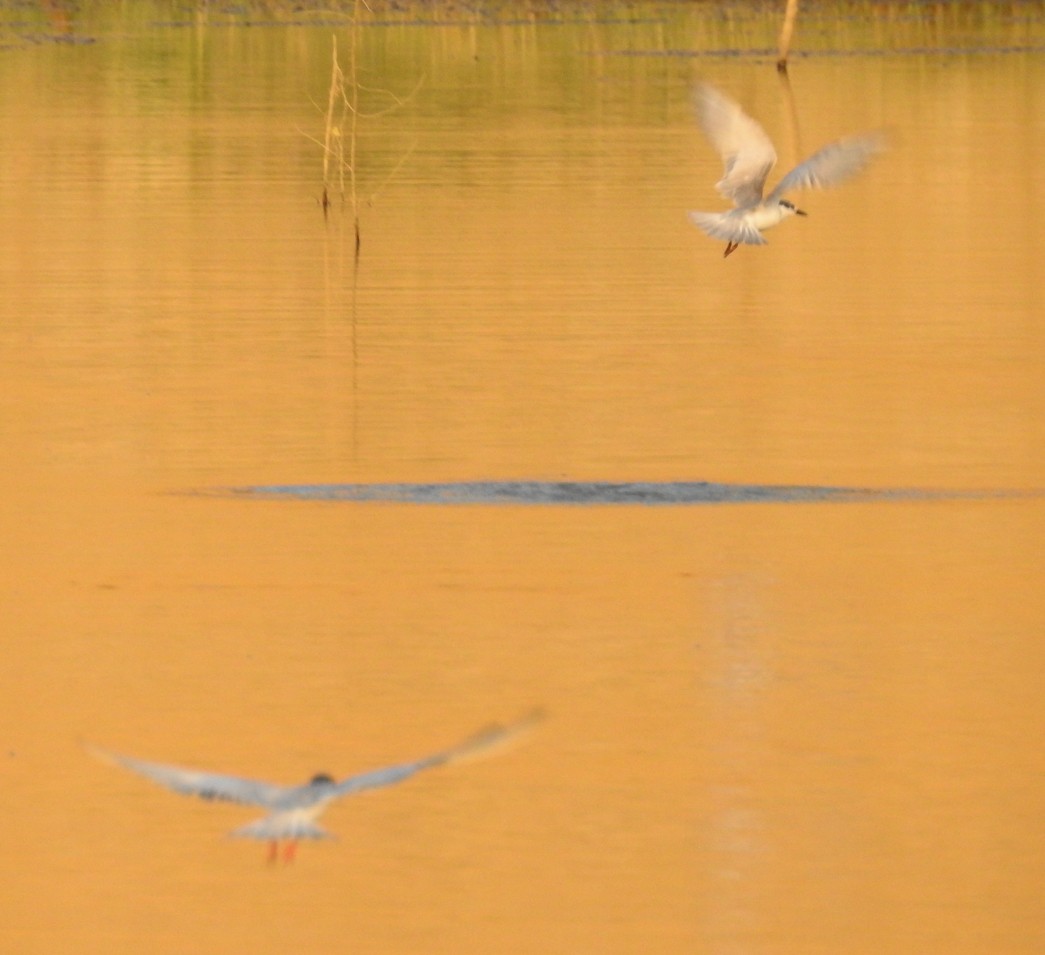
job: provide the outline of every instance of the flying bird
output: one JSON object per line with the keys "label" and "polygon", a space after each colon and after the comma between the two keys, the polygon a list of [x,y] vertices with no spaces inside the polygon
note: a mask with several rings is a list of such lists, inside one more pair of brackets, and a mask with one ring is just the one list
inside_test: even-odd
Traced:
{"label": "flying bird", "polygon": [[419,772],[481,755],[512,740],[537,723],[543,716],[536,710],[512,725],[490,725],[457,745],[417,760],[357,774],[338,781],[325,773],[318,773],[302,785],[285,785],[146,761],[91,747],[96,756],[141,775],[175,792],[208,800],[227,801],[260,807],[268,814],[233,831],[230,836],[269,841],[268,859],[275,862],[282,842],[284,861],[293,861],[299,840],[332,838],[332,834],[319,826],[315,821],[332,802],[342,797],[399,783]]}
{"label": "flying bird", "polygon": [[716,185],[718,192],[734,204],[734,210],[718,213],[693,211],[688,214],[692,222],[710,236],[728,242],[723,256],[728,256],[741,244],[766,245],[762,231],[793,215],[806,216],[805,212],[783,197],[793,190],[811,187],[823,188],[836,185],[863,169],[872,158],[884,148],[884,139],[880,133],[869,133],[839,140],[826,145],[784,176],[769,195],[763,199],[766,178],[778,159],[773,144],[759,123],[745,113],[739,104],[710,84],[702,83],[696,87],[694,97],[698,121],[703,132],[724,162],[724,175]]}

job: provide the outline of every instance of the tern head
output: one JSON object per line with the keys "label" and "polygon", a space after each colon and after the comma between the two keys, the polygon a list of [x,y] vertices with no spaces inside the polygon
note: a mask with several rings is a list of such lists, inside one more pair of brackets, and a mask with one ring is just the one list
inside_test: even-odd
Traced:
{"label": "tern head", "polygon": [[309,784],[311,786],[317,786],[334,784],[337,781],[329,775],[321,772],[316,774],[310,779]]}
{"label": "tern head", "polygon": [[807,216],[808,214],[804,211],[797,208],[794,204],[789,201],[781,198],[778,203],[781,208],[785,210],[784,216],[791,215]]}

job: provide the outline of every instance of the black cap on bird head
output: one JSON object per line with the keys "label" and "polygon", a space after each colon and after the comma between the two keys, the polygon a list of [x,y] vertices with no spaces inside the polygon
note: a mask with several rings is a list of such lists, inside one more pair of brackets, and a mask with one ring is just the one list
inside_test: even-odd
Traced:
{"label": "black cap on bird head", "polygon": [[309,785],[333,784],[335,781],[330,775],[321,772],[314,775],[309,782]]}
{"label": "black cap on bird head", "polygon": [[794,204],[787,200],[782,199],[778,201],[780,205],[791,210],[795,215],[806,216],[809,214],[804,211],[797,208]]}

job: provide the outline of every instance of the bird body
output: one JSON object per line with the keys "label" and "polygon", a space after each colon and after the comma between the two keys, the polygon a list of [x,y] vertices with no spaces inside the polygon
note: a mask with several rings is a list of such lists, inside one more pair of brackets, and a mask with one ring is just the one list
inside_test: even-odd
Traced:
{"label": "bird body", "polygon": [[147,761],[93,748],[92,752],[101,758],[145,777],[175,792],[209,800],[234,802],[259,807],[267,811],[266,815],[233,831],[231,836],[264,840],[270,843],[269,860],[276,858],[280,841],[285,843],[285,859],[293,859],[298,840],[332,838],[331,834],[317,824],[316,820],[332,802],[345,796],[398,783],[421,771],[479,755],[515,737],[538,721],[541,714],[535,713],[510,726],[492,725],[458,745],[416,760],[350,776],[339,781],[325,774],[318,774],[305,784],[288,786],[236,776],[214,773]]}
{"label": "bird body", "polygon": [[695,103],[699,125],[724,161],[724,175],[716,185],[717,191],[735,204],[732,210],[715,213],[694,211],[689,214],[692,222],[710,236],[727,242],[726,257],[741,244],[765,245],[763,231],[794,215],[808,215],[783,197],[789,192],[800,188],[833,186],[856,174],[883,148],[882,136],[874,133],[839,140],[824,147],[786,174],[768,196],[763,197],[766,178],[778,159],[772,142],[760,125],[743,111],[739,104],[710,84],[701,83],[695,89]]}

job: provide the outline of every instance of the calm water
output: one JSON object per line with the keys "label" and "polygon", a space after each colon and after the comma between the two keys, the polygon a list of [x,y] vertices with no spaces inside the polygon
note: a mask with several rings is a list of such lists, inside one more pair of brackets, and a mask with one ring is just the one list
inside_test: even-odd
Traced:
{"label": "calm water", "polygon": [[[351,210],[319,207],[332,34],[348,69],[350,6],[292,13],[268,5],[231,10],[145,4],[3,9],[0,19],[0,427],[4,690],[0,718],[7,881],[0,912],[5,949],[21,952],[619,953],[1036,955],[1045,949],[1042,720],[1045,507],[1039,498],[970,495],[1045,486],[1045,305],[1038,255],[1045,212],[1045,10],[1040,4],[859,6],[800,19],[789,87],[772,68],[776,10],[708,4],[374,8],[356,41],[361,96],[356,159],[362,245],[356,266]],[[185,800],[88,758],[85,741],[147,758],[289,782],[414,758],[537,705],[551,717],[523,746],[334,807],[325,819],[340,841],[304,847],[294,867],[265,867],[263,847],[223,838],[254,810]],[[841,133],[885,128],[892,148],[865,176],[833,192],[802,195],[808,213],[730,257],[686,221],[687,209],[718,209],[719,162],[692,122],[688,91],[700,76],[735,94],[775,138],[783,169]],[[658,506],[524,506],[500,496],[467,506],[194,493],[221,489],[349,484],[421,487],[521,481],[881,490],[885,494]]]}

